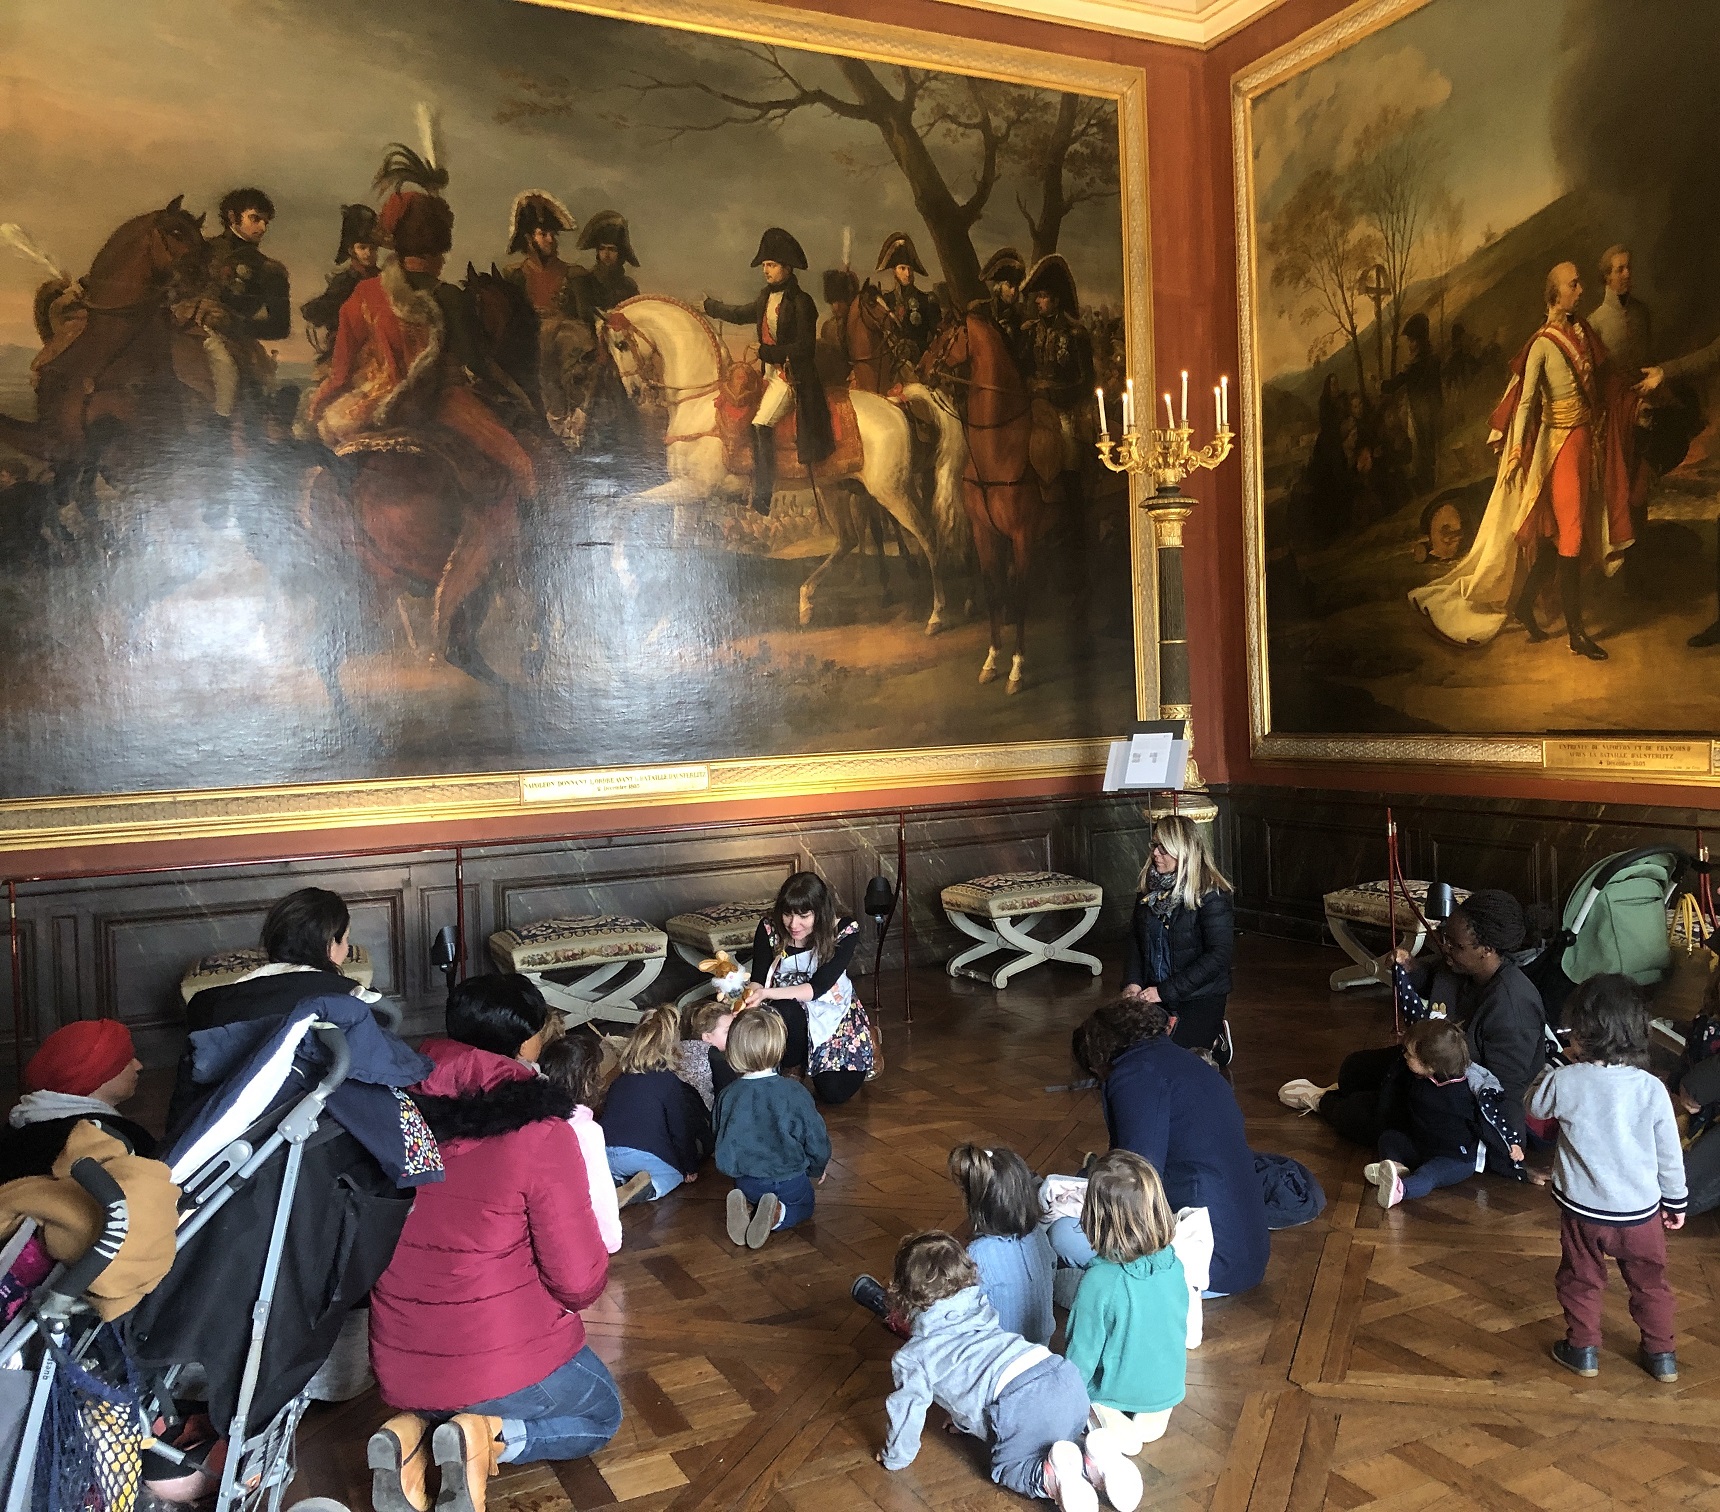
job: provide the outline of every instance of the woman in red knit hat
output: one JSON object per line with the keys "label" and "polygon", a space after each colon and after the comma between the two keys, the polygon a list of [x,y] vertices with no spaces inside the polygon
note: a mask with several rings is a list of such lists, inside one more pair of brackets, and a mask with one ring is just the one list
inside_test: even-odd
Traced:
{"label": "woman in red knit hat", "polygon": [[0,1183],[50,1172],[76,1122],[89,1119],[126,1144],[138,1156],[153,1157],[157,1143],[153,1135],[115,1110],[135,1094],[141,1069],[129,1030],[115,1019],[75,1021],[47,1036],[24,1070],[25,1093],[9,1114],[7,1131],[0,1135]]}

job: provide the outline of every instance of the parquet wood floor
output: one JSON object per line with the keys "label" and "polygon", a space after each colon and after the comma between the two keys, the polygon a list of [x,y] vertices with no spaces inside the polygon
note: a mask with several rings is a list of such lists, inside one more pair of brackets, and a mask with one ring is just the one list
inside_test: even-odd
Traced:
{"label": "parquet wood floor", "polygon": [[[1317,1172],[1330,1201],[1318,1222],[1276,1235],[1267,1280],[1254,1294],[1207,1304],[1205,1345],[1189,1358],[1189,1393],[1164,1439],[1141,1456],[1149,1508],[1227,1512],[1584,1508],[1720,1504],[1720,1226],[1708,1216],[1672,1238],[1682,1376],[1677,1387],[1657,1386],[1634,1365],[1636,1339],[1615,1278],[1600,1378],[1582,1383],[1546,1356],[1563,1329],[1551,1286],[1558,1250],[1554,1207],[1544,1191],[1483,1179],[1384,1214],[1359,1175],[1367,1155],[1276,1103],[1282,1080],[1331,1072],[1344,1051],[1390,1035],[1384,995],[1334,996],[1325,990],[1333,951],[1247,938],[1232,1002],[1238,1092],[1255,1148],[1293,1154]],[[1069,1030],[1102,996],[1085,974],[1044,967],[1001,993],[925,970],[915,974],[915,1025],[902,1026],[896,982],[885,980],[888,1071],[852,1104],[827,1113],[836,1155],[813,1222],[754,1253],[735,1250],[723,1234],[724,1179],[712,1172],[662,1203],[629,1208],[608,1290],[586,1317],[591,1339],[620,1382],[627,1416],[615,1441],[590,1461],[509,1471],[492,1483],[497,1512],[553,1512],[600,1507],[816,1512],[879,1508],[892,1512],[987,1512],[1026,1504],[989,1484],[979,1442],[930,1430],[916,1464],[894,1475],[877,1466],[893,1338],[848,1299],[849,1281],[862,1269],[885,1277],[900,1233],[962,1219],[943,1165],[949,1145],[968,1138],[1014,1145],[1037,1171],[1068,1170],[1105,1139],[1096,1093],[1046,1092],[1070,1081]],[[327,1494],[369,1508],[362,1442],[385,1412],[373,1394],[307,1418],[295,1495]]]}

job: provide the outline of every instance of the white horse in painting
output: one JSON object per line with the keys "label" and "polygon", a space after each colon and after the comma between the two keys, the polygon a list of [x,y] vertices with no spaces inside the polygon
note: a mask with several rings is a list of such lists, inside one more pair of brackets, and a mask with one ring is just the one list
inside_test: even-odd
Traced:
{"label": "white horse in painting", "polygon": [[[640,497],[690,502],[741,491],[745,484],[728,473],[717,427],[716,399],[727,355],[711,321],[693,307],[665,295],[640,295],[617,304],[605,318],[604,333],[611,359],[635,403],[655,392],[668,409],[667,458],[670,481]],[[904,411],[882,395],[850,391],[865,457],[859,478],[820,483],[821,492],[862,493],[886,509],[918,547],[930,570],[933,602],[925,633],[937,634],[945,624],[944,565],[964,560],[968,526],[960,495],[960,481],[966,462],[966,444],[959,419],[937,403],[927,387],[916,383],[903,388],[903,402],[935,427],[937,436],[932,517],[919,506],[912,489],[912,425]],[[856,547],[858,532],[839,528],[836,548],[804,582],[800,597],[800,623],[810,624],[817,584],[835,563]]]}

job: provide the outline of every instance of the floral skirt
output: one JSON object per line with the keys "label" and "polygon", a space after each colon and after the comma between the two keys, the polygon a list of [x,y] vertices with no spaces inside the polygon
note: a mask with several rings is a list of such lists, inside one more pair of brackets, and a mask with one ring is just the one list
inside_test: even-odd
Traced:
{"label": "floral skirt", "polygon": [[826,1041],[810,1048],[807,1069],[809,1074],[833,1071],[862,1071],[870,1075],[874,1067],[874,1057],[867,1015],[859,998],[854,996],[836,1029]]}

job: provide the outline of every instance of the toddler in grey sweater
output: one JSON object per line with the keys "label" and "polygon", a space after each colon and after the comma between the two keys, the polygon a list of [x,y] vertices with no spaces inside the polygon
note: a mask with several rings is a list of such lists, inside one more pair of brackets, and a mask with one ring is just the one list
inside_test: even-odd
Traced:
{"label": "toddler in grey sweater", "polygon": [[1581,983],[1565,1007],[1573,1063],[1550,1072],[1531,1093],[1527,1108],[1529,1127],[1543,1136],[1556,1126],[1558,1138],[1552,1177],[1553,1193],[1561,1209],[1561,1256],[1554,1286],[1566,1319],[1566,1337],[1553,1345],[1553,1359],[1581,1377],[1598,1375],[1602,1306],[1610,1259],[1616,1262],[1630,1294],[1630,1312],[1641,1331],[1640,1363],[1657,1382],[1676,1382],[1678,1375],[1674,1342],[1674,1296],[1666,1274],[1666,1230],[1682,1228],[1687,1195],[1681,1147],[1670,1097],[1664,1085],[1648,1072],[1648,1015],[1636,985],[1621,975],[1605,975]]}
{"label": "toddler in grey sweater", "polygon": [[1107,1429],[1087,1430],[1090,1402],[1079,1372],[1063,1358],[1002,1329],[980,1286],[978,1271],[959,1242],[946,1232],[930,1231],[905,1238],[897,1252],[893,1292],[898,1309],[911,1321],[911,1335],[891,1363],[895,1389],[886,1402],[889,1434],[877,1460],[888,1470],[904,1470],[918,1455],[926,1411],[934,1403],[946,1409],[955,1429],[990,1441],[992,1481],[1025,1496],[1051,1500],[1067,1512],[1094,1512],[1101,1490],[1112,1507],[1128,1512],[1138,1506],[1144,1488],[1140,1472]]}

